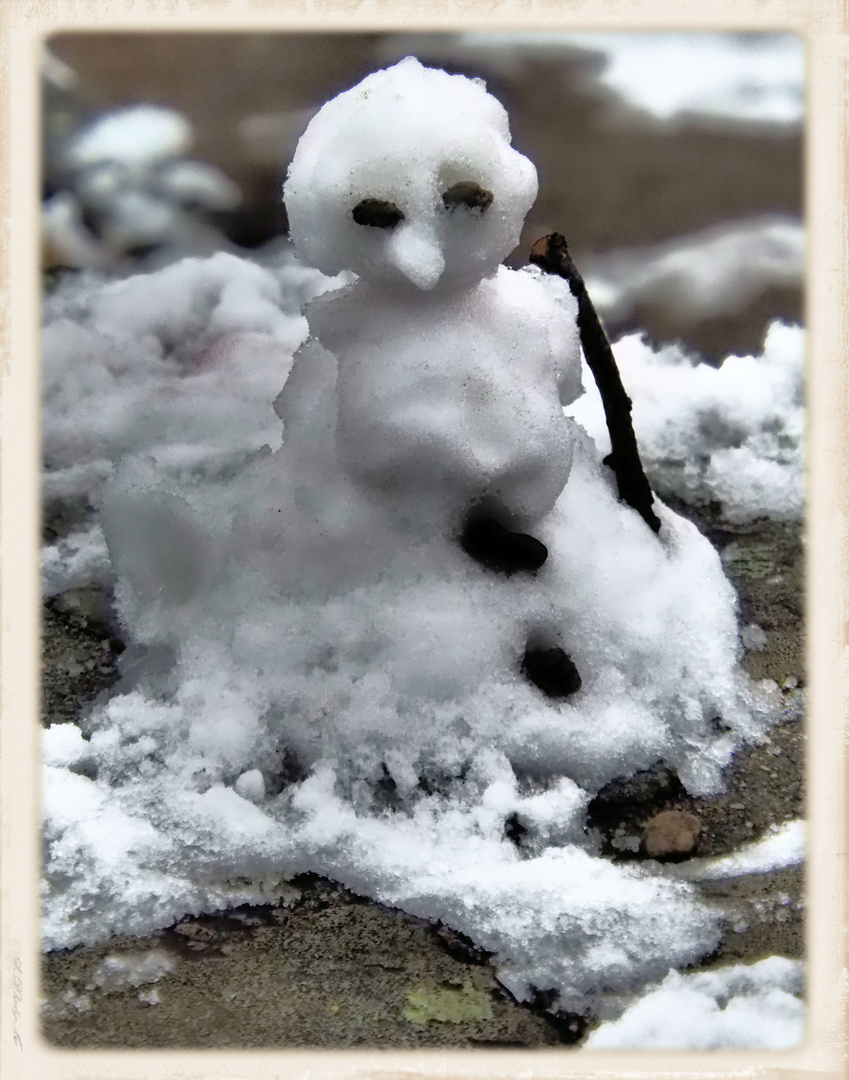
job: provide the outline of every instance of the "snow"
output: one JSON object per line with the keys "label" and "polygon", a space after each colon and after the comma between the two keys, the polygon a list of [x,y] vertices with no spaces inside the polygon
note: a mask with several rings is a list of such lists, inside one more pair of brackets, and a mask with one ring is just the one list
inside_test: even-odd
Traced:
{"label": "snow", "polygon": [[801,38],[788,33],[642,32],[547,32],[540,34],[508,33],[467,33],[460,38],[465,45],[485,51],[508,50],[516,46],[549,50],[566,46],[601,52],[606,62],[595,78],[599,84],[628,104],[641,109],[660,121],[677,121],[693,116],[787,126],[800,124],[804,109],[804,45]]}
{"label": "snow", "polygon": [[621,323],[640,305],[662,308],[681,325],[741,310],[770,287],[801,287],[804,274],[804,230],[801,221],[782,215],[767,215],[723,224],[646,248],[609,253],[588,261],[585,277],[587,288],[600,315],[607,321]]}
{"label": "snow", "polygon": [[107,114],[99,118],[71,142],[66,153],[68,164],[78,169],[105,161],[118,161],[137,166],[181,156],[189,149],[192,141],[191,125],[179,112],[164,107],[141,104]]}
{"label": "snow", "polygon": [[[804,423],[803,383],[804,333],[800,327],[775,322],[769,327],[760,356],[726,357],[719,368],[699,363],[676,344],[654,348],[638,334],[628,335],[613,345],[624,384],[633,400],[633,421],[643,463],[655,489],[699,505],[718,501],[727,520],[743,522],[762,516],[784,519],[801,517],[804,500],[803,451]],[[609,447],[600,397],[590,378],[585,378],[587,393],[568,410],[590,433],[603,450]]]}
{"label": "snow", "polygon": [[42,234],[52,257],[58,264],[77,267],[122,269],[131,266],[127,256],[136,248],[152,247],[167,252],[213,251],[222,245],[222,236],[203,216],[203,211],[233,209],[242,200],[239,188],[220,171],[209,164],[183,159],[194,139],[190,122],[178,112],[159,106],[140,104],[107,112],[65,137],[53,168],[64,186],[42,206]]}
{"label": "snow", "polygon": [[737,965],[686,975],[671,971],[660,985],[633,1004],[620,1019],[603,1024],[590,1035],[584,1046],[592,1049],[675,1048],[699,1050],[732,1048],[743,1049],[787,1049],[799,1045],[804,1033],[803,1004],[801,1000],[803,969],[801,962],[773,956],[751,965]]}
{"label": "snow", "polygon": [[[406,61],[336,98],[314,117],[293,163],[286,189],[297,249],[313,271],[283,257],[263,267],[222,253],[114,282],[86,274],[58,289],[46,304],[44,395],[47,498],[87,500],[90,517],[44,555],[48,592],[114,577],[116,612],[136,662],[112,694],[74,724],[53,725],[45,734],[43,937],[48,950],[149,932],[188,915],[286,895],[286,879],[309,869],[362,894],[452,927],[493,953],[499,979],[521,1001],[551,989],[559,1010],[614,1012],[625,998],[715,948],[722,914],[702,901],[695,886],[649,864],[621,866],[602,859],[584,821],[588,802],[604,783],[664,761],[693,795],[716,793],[735,749],[761,735],[778,714],[774,699],[741,672],[736,600],[717,553],[693,526],[657,500],[658,536],[618,497],[598,445],[560,408],[581,393],[575,302],[562,281],[500,267],[536,189],[534,167],[510,148],[506,115],[481,85]],[[762,358],[732,358],[717,371],[627,339],[618,345],[625,380],[689,462],[709,452],[732,419],[747,433],[770,416],[782,424],[798,380],[798,336],[779,326]],[[549,554],[537,573],[498,574],[475,562],[456,540],[464,515],[479,501],[507,525],[532,529]],[[525,649],[564,649],[580,672],[581,688],[564,699],[549,698],[523,674]],[[372,197],[396,207],[389,227],[357,222],[353,210]],[[473,205],[445,205],[445,191],[474,192]],[[524,828],[520,848],[504,833],[514,814]],[[755,459],[772,445],[752,438],[743,446]],[[704,396],[715,422],[701,422]],[[319,271],[345,272],[331,283]]]}
{"label": "snow", "polygon": [[674,876],[693,881],[710,881],[768,872],[785,867],[802,864],[805,857],[804,821],[796,820],[774,827],[772,831],[756,842],[745,846],[732,854],[712,858],[695,859],[674,868]]}

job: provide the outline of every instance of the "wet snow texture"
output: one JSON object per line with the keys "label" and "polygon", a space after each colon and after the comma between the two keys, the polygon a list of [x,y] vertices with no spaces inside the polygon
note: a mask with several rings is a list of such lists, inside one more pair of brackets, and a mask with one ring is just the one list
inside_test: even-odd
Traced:
{"label": "wet snow texture", "polygon": [[[313,870],[405,911],[449,924],[495,954],[500,978],[519,1000],[552,989],[562,1010],[602,1009],[606,993],[634,989],[710,951],[718,936],[718,918],[686,883],[600,860],[583,823],[587,801],[607,780],[665,760],[693,794],[716,791],[733,750],[767,723],[766,706],[739,670],[735,599],[715,552],[694,527],[658,503],[660,540],[617,497],[594,443],[551,404],[576,395],[576,355],[558,372],[554,359],[570,339],[558,325],[571,300],[530,272],[501,271],[478,287],[468,279],[495,268],[528,200],[527,163],[509,150],[503,109],[459,81],[486,138],[467,151],[506,208],[481,247],[452,248],[437,202],[404,204],[414,247],[366,241],[367,258],[321,261],[324,269],[364,269],[379,285],[423,289],[421,343],[445,361],[450,379],[424,378],[395,329],[396,349],[371,352],[377,368],[392,372],[412,414],[399,413],[392,380],[340,467],[331,436],[357,396],[342,374],[346,359],[363,381],[366,352],[346,306],[360,296],[363,323],[387,330],[379,295],[353,286],[324,298],[308,314],[318,338],[298,355],[292,383],[275,405],[287,423],[284,443],[272,406],[307,326],[291,308],[323,286],[319,277],[285,262],[274,273],[222,254],[114,284],[84,278],[50,300],[45,338],[45,448],[48,500],[81,496],[97,507],[116,579],[116,607],[129,640],[149,653],[119,693],[76,725],[55,725],[46,733],[44,941],[48,949],[166,926],[184,914],[273,896],[282,876]],[[471,562],[446,528],[422,530],[436,487],[433,476],[447,482],[449,523],[476,480],[487,496],[529,521],[550,551],[538,576],[498,577]],[[528,331],[536,331],[528,378],[549,378],[548,390],[524,402],[529,437],[514,428],[518,471],[546,494],[516,506],[509,468],[488,443],[521,376],[502,377]],[[445,404],[451,384],[483,376],[485,390],[468,441],[428,441],[416,411]],[[527,642],[564,647],[582,673],[583,689],[563,703],[550,703],[520,672]],[[45,566],[50,589],[106,570],[96,524],[87,534],[49,551]],[[416,505],[362,467],[382,437],[403,462],[401,491],[430,469]],[[515,328],[502,356],[480,347],[492,311],[485,296],[494,287]],[[447,338],[435,334],[459,281],[466,291]],[[714,400],[756,430],[761,419],[718,391]],[[569,452],[546,463],[540,451],[545,429]],[[528,832],[521,852],[504,833],[514,815]],[[429,172],[433,192],[469,178]],[[426,251],[424,280],[409,274],[411,253]],[[698,382],[702,372],[682,361],[669,370]],[[354,189],[398,200],[390,169],[387,189]],[[503,186],[495,164],[503,145],[507,164]],[[416,94],[422,69],[406,67]],[[685,461],[693,449],[682,424]],[[778,370],[794,366],[789,347]]]}

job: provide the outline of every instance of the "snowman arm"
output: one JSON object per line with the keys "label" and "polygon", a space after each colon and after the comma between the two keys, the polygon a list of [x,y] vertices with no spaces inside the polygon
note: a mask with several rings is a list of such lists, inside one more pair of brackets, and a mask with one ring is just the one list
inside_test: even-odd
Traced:
{"label": "snowman arm", "polygon": [[583,352],[600,391],[612,447],[611,461],[616,477],[620,498],[634,508],[654,532],[660,531],[661,522],[652,509],[654,497],[641,463],[631,416],[632,403],[624,388],[612,349],[587,291],[583,279],[572,261],[565,239],[561,234],[552,233],[533,244],[530,257],[533,264],[553,276],[558,276],[568,283],[578,305],[578,325]]}

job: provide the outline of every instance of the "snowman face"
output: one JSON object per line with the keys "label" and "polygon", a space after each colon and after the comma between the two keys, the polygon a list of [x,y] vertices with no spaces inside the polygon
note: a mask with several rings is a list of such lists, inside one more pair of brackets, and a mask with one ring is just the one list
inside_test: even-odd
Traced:
{"label": "snowman face", "polygon": [[518,242],[525,215],[537,192],[534,165],[511,148],[505,110],[476,82],[423,67],[410,58],[394,68],[378,73],[326,105],[315,118],[299,144],[284,191],[291,232],[301,258],[329,274],[351,269],[365,279],[425,290],[451,288],[489,276]]}

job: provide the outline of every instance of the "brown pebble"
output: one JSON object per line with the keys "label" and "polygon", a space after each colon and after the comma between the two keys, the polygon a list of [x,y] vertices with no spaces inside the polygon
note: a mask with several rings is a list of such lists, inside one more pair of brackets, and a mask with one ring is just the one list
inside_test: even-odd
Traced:
{"label": "brown pebble", "polygon": [[692,854],[696,847],[702,824],[695,815],[683,811],[669,810],[658,813],[644,827],[642,838],[643,849],[649,857],[658,859],[682,857]]}

